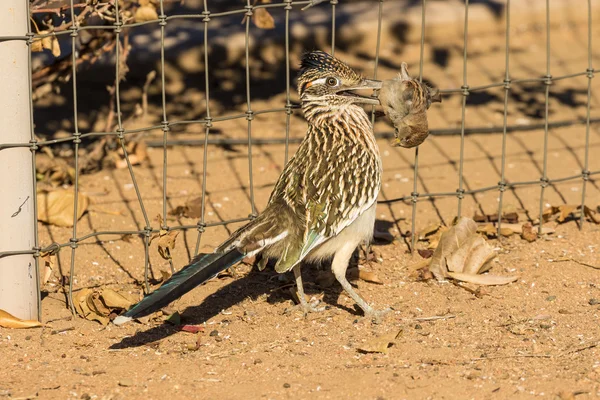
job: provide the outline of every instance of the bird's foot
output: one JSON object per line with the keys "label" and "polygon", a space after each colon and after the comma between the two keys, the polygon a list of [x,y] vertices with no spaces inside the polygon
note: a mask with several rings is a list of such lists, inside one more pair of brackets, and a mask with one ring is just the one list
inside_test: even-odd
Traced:
{"label": "bird's foot", "polygon": [[378,324],[380,324],[383,320],[386,315],[392,310],[391,308],[387,308],[382,310],[376,310],[372,308],[369,307],[369,309],[364,310],[365,317],[371,319],[373,323]]}
{"label": "bird's foot", "polygon": [[304,316],[306,317],[309,313],[313,313],[320,312],[324,311],[326,308],[325,306],[321,307],[317,307],[316,305],[319,304],[319,300],[315,300],[310,302],[310,303],[305,301],[298,304],[288,309],[286,309],[285,313],[290,313],[293,311],[300,310],[302,311]]}

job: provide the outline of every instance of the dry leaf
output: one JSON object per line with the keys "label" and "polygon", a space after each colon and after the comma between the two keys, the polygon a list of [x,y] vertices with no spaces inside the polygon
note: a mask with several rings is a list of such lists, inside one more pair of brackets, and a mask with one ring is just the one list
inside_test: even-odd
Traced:
{"label": "dry leaf", "polygon": [[[519,219],[518,211],[516,207],[512,205],[508,204],[503,207],[502,212],[502,217],[501,222],[506,223],[517,223]],[[498,216],[497,212],[492,214],[481,215],[476,213],[473,218],[474,222],[483,223],[489,222],[496,223],[498,222]]]}
{"label": "dry leaf", "polygon": [[367,342],[363,345],[357,348],[360,351],[366,353],[387,353],[389,347],[395,343],[402,333],[402,328],[398,332],[385,334],[381,336],[376,337]]}
{"label": "dry leaf", "polygon": [[122,295],[115,291],[110,289],[103,289],[101,293],[101,298],[103,302],[108,308],[115,309],[121,309],[125,310],[129,308],[134,303]]}
{"label": "dry leaf", "polygon": [[427,240],[427,237],[432,235],[437,232],[443,226],[439,224],[433,224],[428,226],[419,232],[418,236],[419,240]]}
{"label": "dry leaf", "polygon": [[[68,227],[73,226],[74,194],[72,190],[61,190],[63,189],[50,192],[41,192],[37,194],[38,208],[38,220],[42,222],[59,226]],[[87,209],[89,204],[89,197],[78,192],[77,219],[79,219]]]}
{"label": "dry leaf", "polygon": [[[571,205],[567,204],[565,205],[561,205],[557,207],[551,206],[546,208],[543,212],[542,217],[544,222],[550,221],[551,219],[555,218],[558,223],[562,223],[571,215],[575,218],[581,215],[581,205]],[[600,225],[600,216],[596,215],[596,212],[590,208],[586,206],[583,207],[583,212],[586,217],[593,222]],[[578,211],[580,213],[575,213]]]}
{"label": "dry leaf", "polygon": [[166,260],[171,259],[171,250],[175,247],[176,241],[179,231],[171,231],[161,230],[159,234],[160,236],[158,243],[158,251],[162,258]]}
{"label": "dry leaf", "polygon": [[451,229],[442,235],[440,242],[433,255],[430,266],[430,270],[438,280],[450,277],[457,280],[485,285],[499,285],[513,282],[518,277],[502,277],[490,275],[479,275],[491,268],[490,262],[496,255],[492,248],[483,237],[476,234],[477,226],[475,222],[469,218],[461,217]]}
{"label": "dry leaf", "polygon": [[519,278],[516,276],[499,276],[487,274],[485,275],[478,275],[463,273],[448,272],[449,277],[454,279],[460,281],[482,285],[503,285],[514,282]]}
{"label": "dry leaf", "polygon": [[107,325],[109,321],[108,316],[100,315],[97,310],[90,309],[90,303],[88,299],[93,293],[93,289],[84,288],[74,293],[73,298],[73,304],[77,314],[83,318],[89,320],[93,320],[97,321],[103,325]]}
{"label": "dry leaf", "polygon": [[[520,224],[504,224],[501,226],[505,227],[510,230],[517,234],[521,234],[523,231],[523,225],[526,225],[527,223],[522,225]],[[550,234],[555,233],[555,229],[551,227],[542,227],[542,234]],[[533,228],[536,230],[537,232],[537,228]]]}
{"label": "dry leaf", "polygon": [[170,278],[172,274],[170,272],[162,270],[160,270],[161,276],[161,282],[165,282]]}
{"label": "dry leaf", "polygon": [[[496,237],[498,234],[498,230],[496,226],[492,223],[488,223],[486,224],[478,226],[477,232],[484,234],[489,237]],[[505,226],[505,224],[502,224],[500,230],[500,235],[505,237],[509,237],[515,233],[510,227]]]}
{"label": "dry leaf", "polygon": [[[40,52],[45,49],[50,50],[54,57],[59,57],[61,54],[60,46],[57,37],[53,35],[54,36],[48,36],[38,40],[32,42],[31,47],[31,52]],[[51,33],[47,30],[37,32],[41,35]]]}
{"label": "dry leaf", "polygon": [[24,329],[28,328],[41,327],[45,326],[45,325],[35,320],[24,320],[20,319],[5,311],[0,308],[0,327],[16,329]]}
{"label": "dry leaf", "polygon": [[[128,151],[128,158],[131,165],[139,165],[148,158],[147,151],[147,145],[143,142],[129,142],[133,143]],[[115,168],[120,169],[128,168],[128,164],[126,159],[122,158],[115,161]]]}
{"label": "dry leaf", "polygon": [[562,205],[558,207],[559,213],[560,213],[557,219],[558,222],[560,223],[564,222],[566,218],[580,207],[577,205]]}
{"label": "dry leaf", "polygon": [[50,278],[52,274],[56,256],[50,252],[45,252],[40,255],[43,267],[41,267],[43,271],[41,275],[41,280],[40,285],[42,286],[46,284]]}
{"label": "dry leaf", "polygon": [[122,295],[110,289],[96,290],[85,288],[76,292],[73,297],[74,307],[78,315],[85,319],[97,321],[103,325],[107,325],[110,320],[111,315],[129,308],[134,302],[126,298]]}
{"label": "dry leaf", "polygon": [[488,262],[493,259],[496,255],[492,248],[481,236],[475,235],[471,235],[461,245],[457,250],[446,257],[448,271],[469,274],[479,274],[489,270]]}
{"label": "dry leaf", "polygon": [[253,21],[256,26],[261,29],[274,29],[275,27],[274,19],[267,9],[263,8],[258,8],[254,10],[252,18]]}
{"label": "dry leaf", "polygon": [[584,214],[593,222],[597,224],[600,224],[600,215],[597,215],[597,212],[593,210],[587,206],[584,206]]}
{"label": "dry leaf", "polygon": [[529,242],[533,242],[533,241],[537,240],[537,233],[530,222],[528,222],[524,224],[523,223],[522,228],[521,237],[525,240]]}
{"label": "dry leaf", "polygon": [[466,241],[468,237],[476,233],[477,229],[477,225],[471,218],[461,217],[450,229],[442,234],[438,245],[431,259],[430,270],[438,280],[444,279],[447,275],[447,270],[446,257],[454,252]]}
{"label": "dry leaf", "polygon": [[148,3],[149,4],[143,5],[136,10],[134,18],[136,22],[141,22],[157,20],[158,16],[156,9],[152,4]]}
{"label": "dry leaf", "polygon": [[187,201],[184,206],[178,206],[173,210],[168,213],[171,215],[181,216],[191,218],[200,218],[202,209],[201,205],[202,203],[202,197],[197,197]]}
{"label": "dry leaf", "polygon": [[384,282],[379,279],[373,272],[364,270],[365,269],[358,268],[358,278],[361,280],[372,283],[379,284],[383,284]]}
{"label": "dry leaf", "polygon": [[183,331],[191,333],[195,333],[202,332],[204,331],[204,327],[200,325],[184,325],[180,327],[180,330]]}

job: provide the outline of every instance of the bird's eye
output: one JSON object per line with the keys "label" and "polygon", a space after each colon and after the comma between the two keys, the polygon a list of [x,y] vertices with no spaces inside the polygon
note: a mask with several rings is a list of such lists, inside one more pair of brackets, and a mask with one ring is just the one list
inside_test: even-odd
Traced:
{"label": "bird's eye", "polygon": [[328,77],[330,78],[327,78],[326,82],[328,86],[337,86],[338,84],[338,79],[337,79],[333,77]]}

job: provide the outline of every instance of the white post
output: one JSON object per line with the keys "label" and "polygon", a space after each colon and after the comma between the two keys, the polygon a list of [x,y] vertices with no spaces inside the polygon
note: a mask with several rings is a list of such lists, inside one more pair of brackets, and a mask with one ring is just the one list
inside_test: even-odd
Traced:
{"label": "white post", "polygon": [[[34,210],[35,195],[33,188],[32,153],[28,147],[0,149],[0,252],[30,250],[34,247],[35,241],[34,225],[35,221]],[[0,119],[1,127],[0,144],[27,143],[31,140],[30,91],[30,79],[28,47],[24,40],[0,41]],[[38,286],[34,258],[31,254],[0,256],[0,308],[22,319],[38,319]],[[26,36],[28,29],[28,17],[27,0],[0,0],[0,36]]]}

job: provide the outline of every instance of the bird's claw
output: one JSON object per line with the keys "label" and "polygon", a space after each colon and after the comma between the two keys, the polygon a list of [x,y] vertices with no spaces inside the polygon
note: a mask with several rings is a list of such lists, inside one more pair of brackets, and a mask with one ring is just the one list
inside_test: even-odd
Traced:
{"label": "bird's claw", "polygon": [[374,324],[380,324],[388,313],[392,311],[391,307],[386,309],[380,310],[376,310],[372,309],[364,311],[365,317],[370,318]]}
{"label": "bird's claw", "polygon": [[315,313],[324,311],[326,308],[325,306],[321,307],[317,307],[307,302],[303,302],[296,305],[286,310],[286,313],[290,313],[293,311],[297,310],[301,310],[302,311],[304,316],[306,317],[309,313]]}

